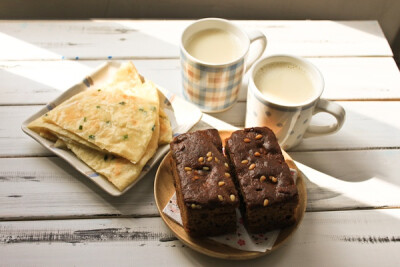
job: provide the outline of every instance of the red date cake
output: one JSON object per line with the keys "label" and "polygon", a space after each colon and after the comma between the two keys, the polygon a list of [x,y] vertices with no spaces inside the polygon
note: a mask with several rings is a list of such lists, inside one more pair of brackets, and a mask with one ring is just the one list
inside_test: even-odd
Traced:
{"label": "red date cake", "polygon": [[252,233],[259,233],[291,225],[295,222],[295,212],[298,202],[298,192],[289,168],[284,159],[279,145],[273,132],[268,127],[255,127],[233,132],[231,136],[226,140],[225,152],[227,153],[241,200],[241,210],[247,230]]}
{"label": "red date cake", "polygon": [[217,130],[213,129],[209,129],[195,132],[182,134],[174,138],[170,145],[172,154],[171,163],[177,197],[178,205],[180,209],[184,228],[191,236],[211,236],[234,232],[236,228],[236,213],[235,209],[239,204],[238,194],[231,176],[228,163],[222,152],[222,142]]}

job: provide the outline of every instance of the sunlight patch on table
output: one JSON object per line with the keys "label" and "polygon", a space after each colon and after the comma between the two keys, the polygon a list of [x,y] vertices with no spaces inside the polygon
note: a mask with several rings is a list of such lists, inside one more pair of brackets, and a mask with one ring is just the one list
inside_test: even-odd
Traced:
{"label": "sunlight patch on table", "polygon": [[[48,50],[41,48],[37,46],[1,32],[0,33],[0,41],[1,47],[3,51],[19,51],[14,55],[16,60],[30,60],[33,54],[36,58],[38,54],[42,58],[61,59],[62,56]],[[9,57],[8,53],[0,54],[0,60],[5,58],[1,58],[1,56]]]}
{"label": "sunlight patch on table", "polygon": [[342,208],[346,209],[349,204],[349,199],[354,201],[350,206],[356,206],[361,208],[366,207],[372,207],[399,206],[400,204],[400,200],[398,196],[400,195],[400,186],[389,182],[385,181],[383,177],[365,177],[365,180],[357,182],[344,181],[318,171],[298,162],[295,163],[298,167],[305,175],[309,181],[307,185],[308,190],[320,189],[324,193],[320,195],[318,199],[312,200],[315,202],[319,202],[319,205],[326,204],[328,207],[330,202],[334,202],[336,208]]}
{"label": "sunlight patch on table", "polygon": [[83,64],[76,61],[71,61],[65,60],[60,63],[60,61],[54,61],[40,62],[40,63],[33,61],[21,63],[16,63],[17,67],[9,67],[4,70],[16,75],[26,78],[44,85],[46,85],[60,91],[64,91],[75,84],[82,81],[85,76],[93,71],[93,68]]}

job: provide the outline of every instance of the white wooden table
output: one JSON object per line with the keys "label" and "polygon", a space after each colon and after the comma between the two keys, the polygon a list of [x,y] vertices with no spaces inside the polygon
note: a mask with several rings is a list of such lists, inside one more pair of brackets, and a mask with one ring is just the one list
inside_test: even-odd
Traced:
{"label": "white wooden table", "polygon": [[[206,265],[237,266],[400,266],[400,76],[389,46],[377,22],[371,21],[236,21],[245,28],[257,28],[263,31],[268,39],[266,54],[287,53],[308,57],[322,72],[327,83],[323,97],[337,101],[346,108],[347,119],[341,131],[333,135],[308,139],[290,153],[307,177],[308,202],[306,215],[300,227],[291,240],[273,254],[246,262],[234,262],[210,258],[191,250],[175,238],[160,219],[153,197],[153,182],[155,170],[121,198],[110,197],[68,165],[21,132],[21,122],[106,60],[133,60],[142,74],[175,93],[181,95],[178,41],[181,31],[191,21],[153,21],[135,20],[111,21],[89,20],[85,21],[0,21],[0,265],[77,265],[202,266]],[[239,101],[230,111],[214,115],[219,119],[236,126],[243,126],[246,100],[243,89]],[[316,122],[331,119],[321,116],[316,118]],[[206,115],[204,119],[210,122],[211,117]]]}

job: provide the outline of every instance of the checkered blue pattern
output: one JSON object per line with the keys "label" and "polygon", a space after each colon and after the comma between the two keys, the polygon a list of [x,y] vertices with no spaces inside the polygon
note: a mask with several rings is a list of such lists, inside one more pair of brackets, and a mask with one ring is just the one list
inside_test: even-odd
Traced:
{"label": "checkered blue pattern", "polygon": [[194,62],[187,58],[181,50],[181,63],[184,94],[185,97],[204,111],[214,112],[223,110],[231,106],[237,99],[242,80],[244,73],[244,59],[234,63],[222,67],[216,66],[205,66]]}

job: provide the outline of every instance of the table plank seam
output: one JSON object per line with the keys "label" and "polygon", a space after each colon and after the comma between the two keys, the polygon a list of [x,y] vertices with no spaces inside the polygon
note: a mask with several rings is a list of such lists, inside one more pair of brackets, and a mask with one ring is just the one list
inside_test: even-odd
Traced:
{"label": "table plank seam", "polygon": [[[111,219],[132,219],[155,218],[161,218],[159,213],[152,214],[134,214],[130,215],[114,214],[102,214],[86,216],[81,215],[71,216],[41,216],[19,217],[4,217],[0,218],[0,222],[8,222],[31,221],[50,221],[85,220]],[[314,213],[337,212],[349,212],[357,210],[358,211],[386,210],[399,210],[400,206],[384,206],[376,207],[370,206],[372,207],[355,207],[331,209],[311,209],[307,208],[306,211],[308,213]]]}
{"label": "table plank seam", "polygon": [[[364,147],[348,148],[343,148],[315,149],[310,149],[294,150],[288,151],[289,155],[291,153],[298,153],[319,152],[333,152],[354,151],[368,151],[389,150],[400,150],[400,146],[395,146],[391,147]],[[11,155],[3,154],[5,155],[0,155],[0,159],[6,159],[11,158],[9,159],[28,158],[54,158],[59,157],[50,153],[46,155],[39,155],[41,154],[35,155]]]}
{"label": "table plank seam", "polygon": [[[383,102],[399,102],[400,98],[367,98],[369,99],[363,98],[353,98],[349,99],[331,98],[324,98],[331,101],[344,102],[378,102],[376,101]],[[5,103],[0,103],[0,107],[5,107],[34,106],[42,107],[48,104],[48,102],[37,102],[35,103],[13,103],[9,104]],[[240,99],[235,103],[241,103],[239,104],[247,103],[247,101],[245,100]],[[223,113],[222,111],[221,113],[216,113],[212,115],[217,115]]]}
{"label": "table plank seam", "polygon": [[60,220],[78,220],[82,219],[89,220],[94,219],[92,220],[99,219],[130,219],[153,218],[161,218],[160,214],[156,213],[152,214],[135,214],[127,215],[117,214],[113,214],[109,213],[111,214],[97,214],[86,216],[82,215],[64,216],[41,216],[19,217],[2,217],[0,218],[0,222],[23,221],[37,221]]}
{"label": "table plank seam", "polygon": [[[65,61],[77,61],[75,62],[84,61],[111,61],[120,60],[124,61],[131,60],[178,60],[181,58],[178,56],[162,57],[142,56],[120,57],[116,56],[109,60],[107,56],[103,57],[80,57],[77,59],[74,57],[67,57],[58,59],[54,58],[55,59],[49,58],[37,59],[33,58],[15,59],[1,59],[1,61],[6,62],[24,62],[28,61],[37,62],[43,62],[50,61],[48,62],[60,61],[58,62]],[[393,54],[391,55],[383,55],[378,54],[374,55],[332,55],[310,56],[301,56],[304,58],[311,58],[309,59],[316,58],[393,58]]]}

